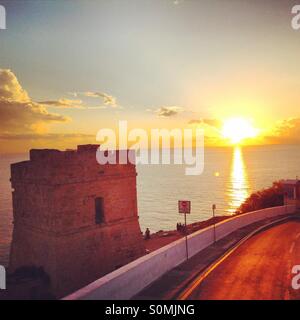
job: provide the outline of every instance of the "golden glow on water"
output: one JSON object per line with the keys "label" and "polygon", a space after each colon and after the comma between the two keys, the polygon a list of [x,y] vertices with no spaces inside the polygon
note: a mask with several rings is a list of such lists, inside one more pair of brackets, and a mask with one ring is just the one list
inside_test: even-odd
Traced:
{"label": "golden glow on water", "polygon": [[228,197],[230,207],[229,212],[233,214],[235,211],[241,204],[249,195],[249,184],[245,165],[244,163],[242,149],[238,146],[236,146],[233,151],[233,157],[230,177]]}

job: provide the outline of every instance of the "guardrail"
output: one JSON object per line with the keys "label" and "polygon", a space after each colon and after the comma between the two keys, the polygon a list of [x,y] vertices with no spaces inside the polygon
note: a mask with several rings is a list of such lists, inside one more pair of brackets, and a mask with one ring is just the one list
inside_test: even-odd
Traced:
{"label": "guardrail", "polygon": [[[130,299],[139,292],[170,270],[179,265],[186,260],[185,238],[182,238],[134,261],[113,272],[106,275],[83,288],[75,292],[64,298],[64,300],[76,300],[80,299],[87,300],[111,300]],[[220,239],[238,229],[258,221],[268,218],[284,215],[288,215],[296,212],[296,206],[290,205],[264,209],[236,216],[216,224],[216,240]],[[214,228],[211,226],[198,231],[188,236],[189,250],[189,257],[193,256],[210,245],[214,242]]]}

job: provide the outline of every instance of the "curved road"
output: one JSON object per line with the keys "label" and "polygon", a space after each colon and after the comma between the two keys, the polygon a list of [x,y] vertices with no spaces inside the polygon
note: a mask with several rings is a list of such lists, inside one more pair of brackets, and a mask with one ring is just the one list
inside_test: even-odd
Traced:
{"label": "curved road", "polygon": [[293,289],[291,284],[293,276],[291,268],[295,265],[300,265],[300,220],[293,220],[274,227],[252,237],[243,244],[219,265],[201,282],[196,286],[196,279],[194,283],[194,289],[186,299],[217,300],[240,299],[254,299],[258,300],[265,299],[300,299],[300,290]]}

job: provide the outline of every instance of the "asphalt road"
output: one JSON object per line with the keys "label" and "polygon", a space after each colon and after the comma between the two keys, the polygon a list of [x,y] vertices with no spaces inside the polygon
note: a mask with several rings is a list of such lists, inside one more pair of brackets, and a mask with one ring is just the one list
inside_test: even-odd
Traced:
{"label": "asphalt road", "polygon": [[294,265],[300,265],[300,221],[293,220],[274,227],[256,235],[248,240],[228,257],[219,265],[203,280],[197,284],[197,278],[190,287],[189,295],[185,299],[206,300],[239,300],[250,299],[261,300],[270,299],[274,300],[291,299],[300,299],[300,289],[296,290],[292,288],[292,278],[296,275],[292,274],[292,269]]}

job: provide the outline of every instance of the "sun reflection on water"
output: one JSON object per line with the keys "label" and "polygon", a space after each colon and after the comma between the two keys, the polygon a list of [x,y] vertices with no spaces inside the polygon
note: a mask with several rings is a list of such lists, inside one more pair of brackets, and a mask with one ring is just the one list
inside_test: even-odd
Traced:
{"label": "sun reflection on water", "polygon": [[246,168],[244,163],[242,149],[238,146],[236,146],[233,151],[233,157],[230,177],[229,184],[228,192],[229,202],[229,213],[233,214],[236,210],[249,195],[249,183],[247,175]]}

